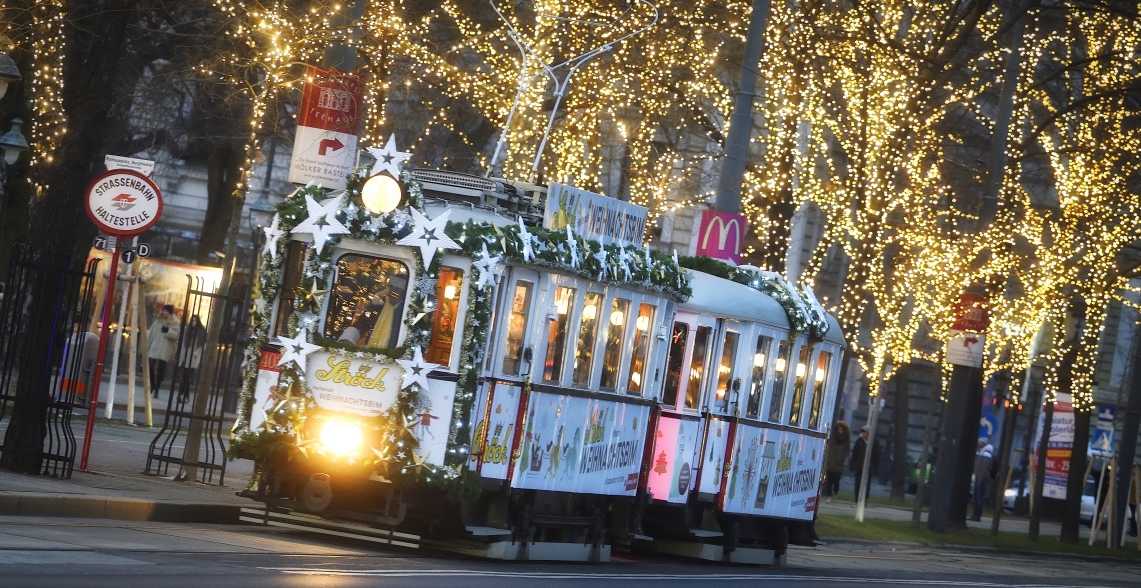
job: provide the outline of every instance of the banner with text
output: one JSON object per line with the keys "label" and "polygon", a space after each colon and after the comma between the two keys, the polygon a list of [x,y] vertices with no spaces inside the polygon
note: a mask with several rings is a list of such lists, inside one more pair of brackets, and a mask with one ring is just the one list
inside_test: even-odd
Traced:
{"label": "banner with text", "polygon": [[652,498],[673,503],[685,503],[696,476],[696,460],[699,450],[698,443],[700,428],[700,421],[681,418],[663,413],[659,418],[654,436],[654,446],[651,456],[651,463],[647,485]]}
{"label": "banner with text", "polygon": [[579,236],[605,243],[610,243],[641,246],[646,225],[647,209],[627,202],[553,182],[548,188],[544,218],[544,228],[563,232],[569,224]]}
{"label": "banner with text", "polygon": [[320,350],[309,355],[307,359],[306,384],[316,404],[322,409],[352,413],[367,416],[374,416],[384,413],[395,403],[400,387],[403,370],[398,364],[381,363],[351,358]]}
{"label": "banner with text", "polygon": [[516,488],[610,495],[633,496],[637,490],[650,409],[646,406],[620,402],[532,391],[528,404],[525,430],[521,444],[521,452],[512,477],[512,487]]}
{"label": "banner with text", "polygon": [[515,429],[522,390],[520,386],[497,382],[482,386],[473,408],[472,422],[476,424],[474,438],[479,444],[472,453],[469,469],[478,470],[482,477],[504,480],[508,477],[510,457],[513,447]]}
{"label": "banner with text", "polygon": [[806,520],[812,520],[816,507],[825,439],[791,431],[770,429],[739,423],[735,432],[728,483],[723,498],[722,509],[726,512]]}

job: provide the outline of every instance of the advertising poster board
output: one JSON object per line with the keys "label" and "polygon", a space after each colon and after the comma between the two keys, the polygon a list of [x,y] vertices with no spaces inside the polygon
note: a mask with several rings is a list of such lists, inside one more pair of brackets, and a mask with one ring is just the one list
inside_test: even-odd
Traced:
{"label": "advertising poster board", "polygon": [[707,426],[700,473],[699,492],[703,494],[716,494],[720,491],[725,463],[725,452],[731,423],[716,419],[710,419]]}
{"label": "advertising poster board", "polygon": [[[1070,394],[1058,394],[1054,409],[1051,432],[1046,451],[1046,466],[1044,474],[1043,497],[1065,499],[1067,482],[1074,437],[1074,416]],[[1043,413],[1038,420],[1039,426],[1035,438],[1040,439],[1045,416],[1043,407]]]}
{"label": "advertising poster board", "polygon": [[530,397],[520,456],[511,481],[514,488],[621,496],[633,496],[637,490],[650,410],[649,406],[574,396],[532,391]]}
{"label": "advertising poster board", "polygon": [[685,503],[696,478],[696,466],[700,425],[700,421],[680,418],[669,414],[660,414],[655,435],[647,486],[652,498],[672,503]]}
{"label": "advertising poster board", "polygon": [[[142,292],[148,316],[140,323],[145,327],[149,327],[163,307],[168,304],[175,308],[175,315],[181,320],[184,309],[189,275],[196,285],[200,281],[203,287],[213,292],[221,278],[222,269],[178,263],[151,258],[146,258],[135,261],[133,272],[144,280]],[[103,277],[109,268],[110,256],[107,252],[96,249],[90,249],[88,258],[99,258],[99,277],[96,281],[95,290],[92,300],[102,300],[105,295],[107,281]],[[124,286],[120,284],[115,295],[115,312],[112,316],[118,317],[118,307],[126,290]],[[209,323],[209,305],[203,304],[198,311],[200,319],[204,325]],[[127,269],[120,264],[120,274],[124,273]],[[92,328],[96,328],[98,315],[92,323]]]}
{"label": "advertising poster board", "polygon": [[[494,386],[485,387],[475,405],[477,411],[473,420],[476,422],[475,438],[484,440],[483,446],[477,457],[476,465],[482,477],[505,480],[508,476],[517,420],[519,403],[522,393],[522,387],[497,381]],[[486,409],[490,402],[490,410]]]}
{"label": "advertising poster board", "polygon": [[736,431],[727,488],[724,495],[723,508],[725,512],[805,520],[811,520],[815,511],[820,478],[820,466],[824,445],[824,438],[785,430],[767,429],[740,422]]}
{"label": "advertising poster board", "polygon": [[310,66],[307,73],[298,120],[288,179],[291,183],[304,184],[312,182],[334,190],[343,190],[356,161],[359,126],[363,110],[364,79],[354,73],[340,71],[335,69]]}
{"label": "advertising poster board", "polygon": [[418,454],[430,465],[442,466],[447,452],[447,446],[450,430],[456,386],[455,381],[434,378],[429,375],[428,390],[420,392],[414,405],[415,414],[410,416],[416,420],[412,430],[419,443]]}
{"label": "advertising poster board", "polygon": [[366,360],[350,358],[325,351],[317,351],[308,356],[306,367],[306,385],[318,407],[327,410],[370,416],[377,416],[388,410],[395,402],[400,388],[403,369],[396,363],[378,363]]}
{"label": "advertising poster board", "polygon": [[548,188],[544,218],[544,227],[556,231],[564,231],[568,225],[581,237],[607,243],[641,246],[647,218],[647,208],[584,190],[552,182]]}
{"label": "advertising poster board", "polygon": [[280,372],[278,364],[281,357],[281,352],[276,350],[267,348],[262,351],[259,363],[254,392],[254,401],[250,415],[249,430],[257,430],[268,420],[268,416],[276,407],[276,395]]}

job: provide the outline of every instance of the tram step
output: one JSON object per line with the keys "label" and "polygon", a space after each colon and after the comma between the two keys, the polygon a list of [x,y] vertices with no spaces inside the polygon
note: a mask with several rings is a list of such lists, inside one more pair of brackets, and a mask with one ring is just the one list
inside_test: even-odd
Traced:
{"label": "tram step", "polygon": [[243,522],[274,526],[289,529],[347,538],[407,548],[419,548],[421,537],[416,535],[328,519],[310,515],[252,508],[242,508],[238,519]]}
{"label": "tram step", "polygon": [[512,534],[512,530],[489,527],[471,526],[466,526],[466,532],[474,536],[483,537],[509,536]]}
{"label": "tram step", "polygon": [[719,538],[723,536],[723,532],[720,532],[702,529],[689,529],[690,534],[697,538],[706,539]]}
{"label": "tram step", "polygon": [[725,554],[723,546],[706,543],[666,540],[657,540],[644,547],[649,550],[656,553],[665,554],[716,562],[758,565],[779,565],[784,560],[778,561],[773,550],[739,547],[729,554]]}

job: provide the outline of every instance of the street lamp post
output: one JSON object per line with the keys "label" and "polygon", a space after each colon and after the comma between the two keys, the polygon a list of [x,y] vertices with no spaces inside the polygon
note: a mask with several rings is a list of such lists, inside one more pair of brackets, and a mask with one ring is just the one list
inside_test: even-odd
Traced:
{"label": "street lamp post", "polygon": [[[2,235],[4,214],[8,197],[9,185],[8,179],[10,166],[14,165],[23,151],[27,150],[29,146],[26,139],[21,132],[22,121],[19,117],[12,119],[10,130],[0,137],[0,148],[3,152],[3,157],[0,163],[0,233]],[[4,58],[11,59],[4,55],[0,55],[0,73],[4,72]],[[7,80],[2,83],[6,92]]]}

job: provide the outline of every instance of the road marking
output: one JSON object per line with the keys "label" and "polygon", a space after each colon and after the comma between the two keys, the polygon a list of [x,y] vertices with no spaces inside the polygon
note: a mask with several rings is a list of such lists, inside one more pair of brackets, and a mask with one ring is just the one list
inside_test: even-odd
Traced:
{"label": "road marking", "polygon": [[866,556],[843,554],[833,554],[809,553],[808,556],[817,557],[832,557],[848,559],[864,559],[881,560],[904,561],[930,561],[930,558],[910,558],[894,557],[872,556]]}
{"label": "road marking", "polygon": [[832,582],[836,583],[957,586],[979,588],[1099,588],[1092,586],[1074,586],[1050,584],[1016,584],[926,579],[870,578],[819,576],[748,574],[679,574],[623,573],[619,574],[603,573],[574,573],[538,571],[530,572],[513,572],[507,571],[446,569],[442,570],[420,569],[326,569],[287,567],[261,567],[261,569],[290,574],[308,575],[380,577],[431,577],[476,576],[500,578],[595,580],[602,579],[664,581],[731,581],[735,580],[801,582]]}

